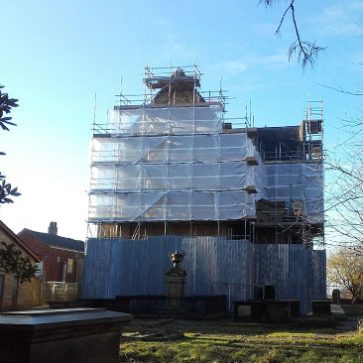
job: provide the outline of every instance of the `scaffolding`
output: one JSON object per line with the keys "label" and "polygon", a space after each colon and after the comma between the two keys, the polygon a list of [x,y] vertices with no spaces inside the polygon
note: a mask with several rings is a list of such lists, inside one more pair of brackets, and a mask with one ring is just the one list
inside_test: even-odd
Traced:
{"label": "scaffolding", "polygon": [[[115,224],[133,223],[133,229],[129,232],[132,238],[141,235],[140,223],[151,222],[163,222],[165,234],[169,222],[189,222],[191,231],[193,222],[204,221],[217,222],[217,233],[221,232],[219,221],[236,221],[245,218],[255,218],[256,198],[260,196],[262,190],[257,189],[255,185],[262,185],[262,175],[258,166],[261,159],[246,131],[250,123],[248,117],[233,120],[234,125],[242,126],[243,134],[231,133],[232,121],[224,117],[227,100],[224,90],[201,92],[200,87],[201,72],[196,65],[170,68],[156,67],[146,67],[144,77],[144,95],[117,95],[117,104],[108,115],[107,123],[101,124],[94,121],[93,130],[89,215],[88,222],[99,225],[109,224],[114,232],[108,234],[122,233]],[[234,232],[228,227],[228,232],[231,236]]]}
{"label": "scaffolding", "polygon": [[117,95],[117,103],[104,123],[93,122],[93,130],[88,225],[88,248],[85,264],[85,293],[87,298],[110,298],[121,295],[161,295],[165,289],[163,277],[169,263],[167,256],[173,250],[183,251],[186,255],[184,267],[188,273],[187,295],[228,293],[229,301],[253,298],[254,288],[260,286],[275,286],[277,299],[299,299],[302,313],[309,312],[310,298],[325,299],[325,251],[314,251],[312,247],[324,238],[324,222],[323,126],[322,103],[310,102],[301,124],[295,126],[256,128],[251,113],[246,105],[245,117],[229,119],[225,117],[227,98],[222,90],[204,93],[200,89],[201,74],[197,65],[167,68],[145,68],[143,95]]}
{"label": "scaffolding", "polygon": [[266,200],[261,201],[258,208],[258,215],[257,226],[260,230],[260,240],[266,241],[263,234],[273,234],[276,243],[304,243],[324,246],[324,198],[323,193],[324,185],[323,146],[323,101],[309,101],[302,121],[300,126],[279,127],[259,129],[260,139],[260,146],[262,150],[265,171],[263,180]]}
{"label": "scaffolding", "polygon": [[309,101],[306,108],[304,120],[302,122],[300,128],[301,137],[304,142],[304,152],[307,160],[323,160],[323,102],[321,99],[320,101]]}
{"label": "scaffolding", "polygon": [[[145,91],[143,95],[117,95],[117,103],[104,124],[93,122],[91,173],[88,223],[96,226],[96,235],[108,237],[127,236],[132,239],[163,234],[202,234],[247,237],[253,242],[271,242],[296,243],[291,234],[310,243],[314,237],[323,235],[323,157],[322,146],[323,130],[322,103],[310,102],[303,120],[299,126],[254,128],[251,112],[241,119],[229,119],[225,117],[225,107],[227,99],[221,89],[216,92],[201,92],[200,87],[201,74],[198,66],[185,66],[172,68],[146,67],[144,78]],[[264,241],[264,231],[270,232],[273,228],[275,240]],[[278,240],[277,235],[288,236]]]}

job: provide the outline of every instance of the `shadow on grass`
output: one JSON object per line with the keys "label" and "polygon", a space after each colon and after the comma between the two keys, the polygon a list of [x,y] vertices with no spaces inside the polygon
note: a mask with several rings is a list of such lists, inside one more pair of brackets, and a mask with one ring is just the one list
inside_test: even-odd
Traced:
{"label": "shadow on grass", "polygon": [[[283,344],[286,349],[295,348],[299,346],[303,348],[308,344],[313,345],[336,345],[336,331],[331,328],[301,328],[295,324],[283,325],[263,325],[255,323],[244,324],[243,322],[235,323],[230,320],[208,321],[197,322],[195,321],[180,321],[169,320],[168,322],[162,321],[158,325],[158,321],[134,321],[127,328],[128,331],[139,333],[141,335],[148,332],[152,334],[156,332],[167,337],[172,332],[177,332],[182,333],[183,338],[172,340],[159,340],[160,343],[169,344],[178,344],[182,346],[207,347],[213,346],[225,349],[231,348],[240,349],[241,347],[248,348],[258,346],[260,350],[266,346],[273,348]],[[123,342],[135,342],[136,340],[125,337]],[[146,340],[156,343],[152,338]]]}

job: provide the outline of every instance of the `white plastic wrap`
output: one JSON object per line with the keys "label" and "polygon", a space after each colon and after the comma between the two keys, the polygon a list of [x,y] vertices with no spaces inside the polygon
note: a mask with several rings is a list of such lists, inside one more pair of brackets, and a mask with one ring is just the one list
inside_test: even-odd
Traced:
{"label": "white plastic wrap", "polygon": [[[172,107],[170,108],[145,108],[116,111],[113,116],[115,134],[102,135],[93,138],[89,221],[169,221],[212,220],[233,220],[255,215],[255,199],[262,194],[262,164],[258,153],[246,133],[222,133],[219,107]],[[246,192],[257,185],[261,186],[258,194]],[[255,157],[259,165],[249,165],[247,158]]]}
{"label": "white plastic wrap", "polygon": [[228,220],[237,219],[248,216],[250,217],[254,216],[255,210],[255,203],[254,196],[242,190],[236,191],[184,191],[161,191],[150,193],[145,192],[133,193],[101,194],[92,194],[89,215],[90,220],[97,220],[101,217],[103,221],[136,221],[140,220],[147,221],[165,221],[216,220]]}
{"label": "white plastic wrap", "polygon": [[171,106],[169,107],[143,107],[132,109],[117,109],[112,111],[107,128],[110,134],[119,135],[153,135],[184,134],[212,133],[222,129],[222,122],[221,118],[222,106],[218,106],[190,107]]}
{"label": "white plastic wrap", "polygon": [[93,139],[93,154],[92,158],[93,164],[104,165],[108,162],[112,165],[116,163],[121,164],[164,164],[169,162],[174,164],[189,163],[205,163],[214,162],[241,161],[248,157],[255,157],[260,160],[258,153],[251,141],[245,133],[231,134],[217,134],[197,135],[144,136],[136,137],[105,137]]}
{"label": "white plastic wrap", "polygon": [[324,185],[323,174],[323,165],[320,163],[294,163],[292,164],[281,164],[265,165],[265,176],[264,181],[266,196],[267,199],[282,201],[286,202],[287,206],[291,207],[293,201],[302,201],[304,204],[304,214],[308,221],[312,223],[322,223],[324,220],[324,210],[323,189]]}
{"label": "white plastic wrap", "polygon": [[214,191],[223,190],[238,190],[250,185],[255,185],[255,178],[254,169],[250,167],[244,162],[227,162],[229,163],[191,164],[171,164],[161,165],[149,164],[129,165],[115,168],[111,166],[93,166],[92,169],[93,176],[91,186],[93,191],[111,191],[116,190],[119,192],[137,192],[141,190],[149,191],[166,190],[210,190]]}

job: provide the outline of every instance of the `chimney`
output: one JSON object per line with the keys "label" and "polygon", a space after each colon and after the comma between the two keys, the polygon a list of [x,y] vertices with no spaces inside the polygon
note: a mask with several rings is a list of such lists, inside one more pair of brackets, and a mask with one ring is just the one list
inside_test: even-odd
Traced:
{"label": "chimney", "polygon": [[57,235],[58,231],[57,224],[58,223],[53,221],[51,222],[50,223],[48,229],[48,234]]}

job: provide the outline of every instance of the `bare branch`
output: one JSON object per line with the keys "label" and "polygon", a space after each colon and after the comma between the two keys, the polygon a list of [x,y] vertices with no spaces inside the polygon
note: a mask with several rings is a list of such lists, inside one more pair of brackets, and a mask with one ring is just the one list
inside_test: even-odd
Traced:
{"label": "bare branch", "polygon": [[348,91],[339,86],[340,87],[336,87],[327,85],[317,82],[317,84],[323,87],[339,92],[343,94],[351,95],[356,96],[363,96],[363,92],[358,91],[354,92],[352,91]]}
{"label": "bare branch", "polygon": [[[316,60],[319,53],[325,49],[325,47],[318,46],[315,41],[311,42],[302,40],[296,18],[295,11],[295,0],[289,0],[289,4],[283,13],[277,28],[276,29],[275,34],[279,34],[281,30],[282,26],[286,19],[288,13],[290,12],[291,16],[296,39],[289,47],[288,56],[290,62],[293,56],[297,55],[298,62],[300,62],[304,70],[307,65],[313,66]],[[259,3],[263,3],[266,7],[275,5],[276,1],[272,0],[260,0]]]}
{"label": "bare branch", "polygon": [[282,16],[280,20],[280,22],[276,30],[275,29],[275,33],[276,35],[280,33],[280,30],[287,14],[293,5],[293,0],[290,5],[287,7]]}

